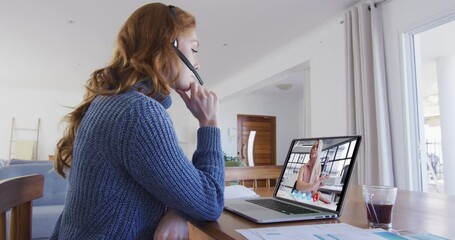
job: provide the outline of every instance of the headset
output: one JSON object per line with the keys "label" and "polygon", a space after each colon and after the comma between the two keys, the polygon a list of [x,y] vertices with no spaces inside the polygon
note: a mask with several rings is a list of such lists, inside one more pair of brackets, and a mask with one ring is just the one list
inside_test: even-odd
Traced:
{"label": "headset", "polygon": [[204,83],[194,67],[193,66],[180,50],[178,48],[178,39],[174,40],[173,46],[179,57],[185,64],[193,73],[202,87],[204,85]]}
{"label": "headset", "polygon": [[[185,56],[178,48],[178,41],[176,38],[173,42],[173,46],[179,57],[185,64],[193,73],[197,79],[200,85],[203,86],[204,84],[204,83],[194,67],[193,66]],[[175,11],[176,11],[174,6],[170,5],[168,6],[173,16],[177,15],[176,14]]]}

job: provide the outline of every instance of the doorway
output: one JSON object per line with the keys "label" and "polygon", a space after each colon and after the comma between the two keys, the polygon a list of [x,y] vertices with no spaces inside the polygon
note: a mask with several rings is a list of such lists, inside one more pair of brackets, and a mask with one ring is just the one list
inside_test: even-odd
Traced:
{"label": "doorway", "polygon": [[421,191],[428,192],[445,192],[445,183],[449,183],[447,174],[453,171],[452,163],[443,160],[455,155],[455,151],[450,147],[455,129],[455,115],[453,109],[455,86],[452,82],[455,77],[455,61],[455,47],[453,43],[455,39],[455,23],[453,16],[451,20],[446,19],[423,27],[409,36],[412,66],[410,67],[412,72],[410,85],[412,98],[413,108],[410,115],[414,123],[414,134],[417,140],[415,144],[415,154],[420,161],[414,162],[419,170],[414,178],[419,181],[418,185]]}
{"label": "doorway", "polygon": [[[276,116],[252,115],[239,115],[237,115],[237,130],[238,128],[237,154],[238,158],[248,166],[255,165],[253,166],[276,165]],[[249,148],[251,152],[247,152]],[[248,159],[252,157],[254,159]]]}

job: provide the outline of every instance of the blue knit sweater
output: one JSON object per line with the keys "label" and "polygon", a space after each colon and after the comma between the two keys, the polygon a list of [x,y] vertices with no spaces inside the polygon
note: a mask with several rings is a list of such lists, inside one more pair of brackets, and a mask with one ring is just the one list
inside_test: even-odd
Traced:
{"label": "blue knit sweater", "polygon": [[136,90],[113,96],[99,96],[92,102],[79,127],[74,145],[72,166],[68,177],[69,187],[64,210],[58,221],[51,239],[152,239],[155,230],[167,207],[173,209],[181,215],[203,221],[215,221],[221,214],[223,207],[224,175],[223,156],[221,146],[219,129],[215,127],[201,127],[197,133],[197,148],[190,163],[179,145],[171,120],[165,109],[172,105],[169,95],[161,103]]}

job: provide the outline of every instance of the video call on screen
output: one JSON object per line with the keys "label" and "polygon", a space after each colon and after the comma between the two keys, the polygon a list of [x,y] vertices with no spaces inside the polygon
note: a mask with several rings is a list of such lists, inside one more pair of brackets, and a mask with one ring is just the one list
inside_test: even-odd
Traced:
{"label": "video call on screen", "polygon": [[303,165],[309,161],[311,149],[318,139],[306,140],[297,140],[293,142],[287,161],[284,174],[279,184],[279,188],[277,193],[277,197],[285,198],[290,200],[307,203],[332,210],[336,210],[340,195],[343,189],[346,177],[357,142],[357,137],[345,137],[339,138],[322,139],[323,145],[319,160],[321,164],[321,175],[327,175],[328,177],[318,189],[318,195],[322,197],[326,202],[321,201],[314,198],[314,194],[310,192],[298,191],[295,187],[299,172]]}

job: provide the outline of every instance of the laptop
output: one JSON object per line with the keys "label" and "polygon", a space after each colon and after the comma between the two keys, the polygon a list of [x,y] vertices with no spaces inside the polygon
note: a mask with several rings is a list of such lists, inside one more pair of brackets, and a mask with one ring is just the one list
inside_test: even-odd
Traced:
{"label": "laptop", "polygon": [[[280,177],[277,181],[273,197],[246,198],[226,199],[224,207],[227,210],[258,223],[269,223],[293,221],[321,219],[336,218],[340,217],[351,177],[355,164],[357,154],[362,136],[340,136],[338,137],[329,137],[294,139],[291,143]],[[323,184],[317,186],[317,190],[309,191],[305,191],[301,184],[297,185],[296,181],[301,170],[306,173],[310,170],[305,170],[304,164],[308,163],[312,154],[314,161],[320,160],[321,174],[325,180]],[[323,146],[319,151],[312,151],[316,143]]]}

